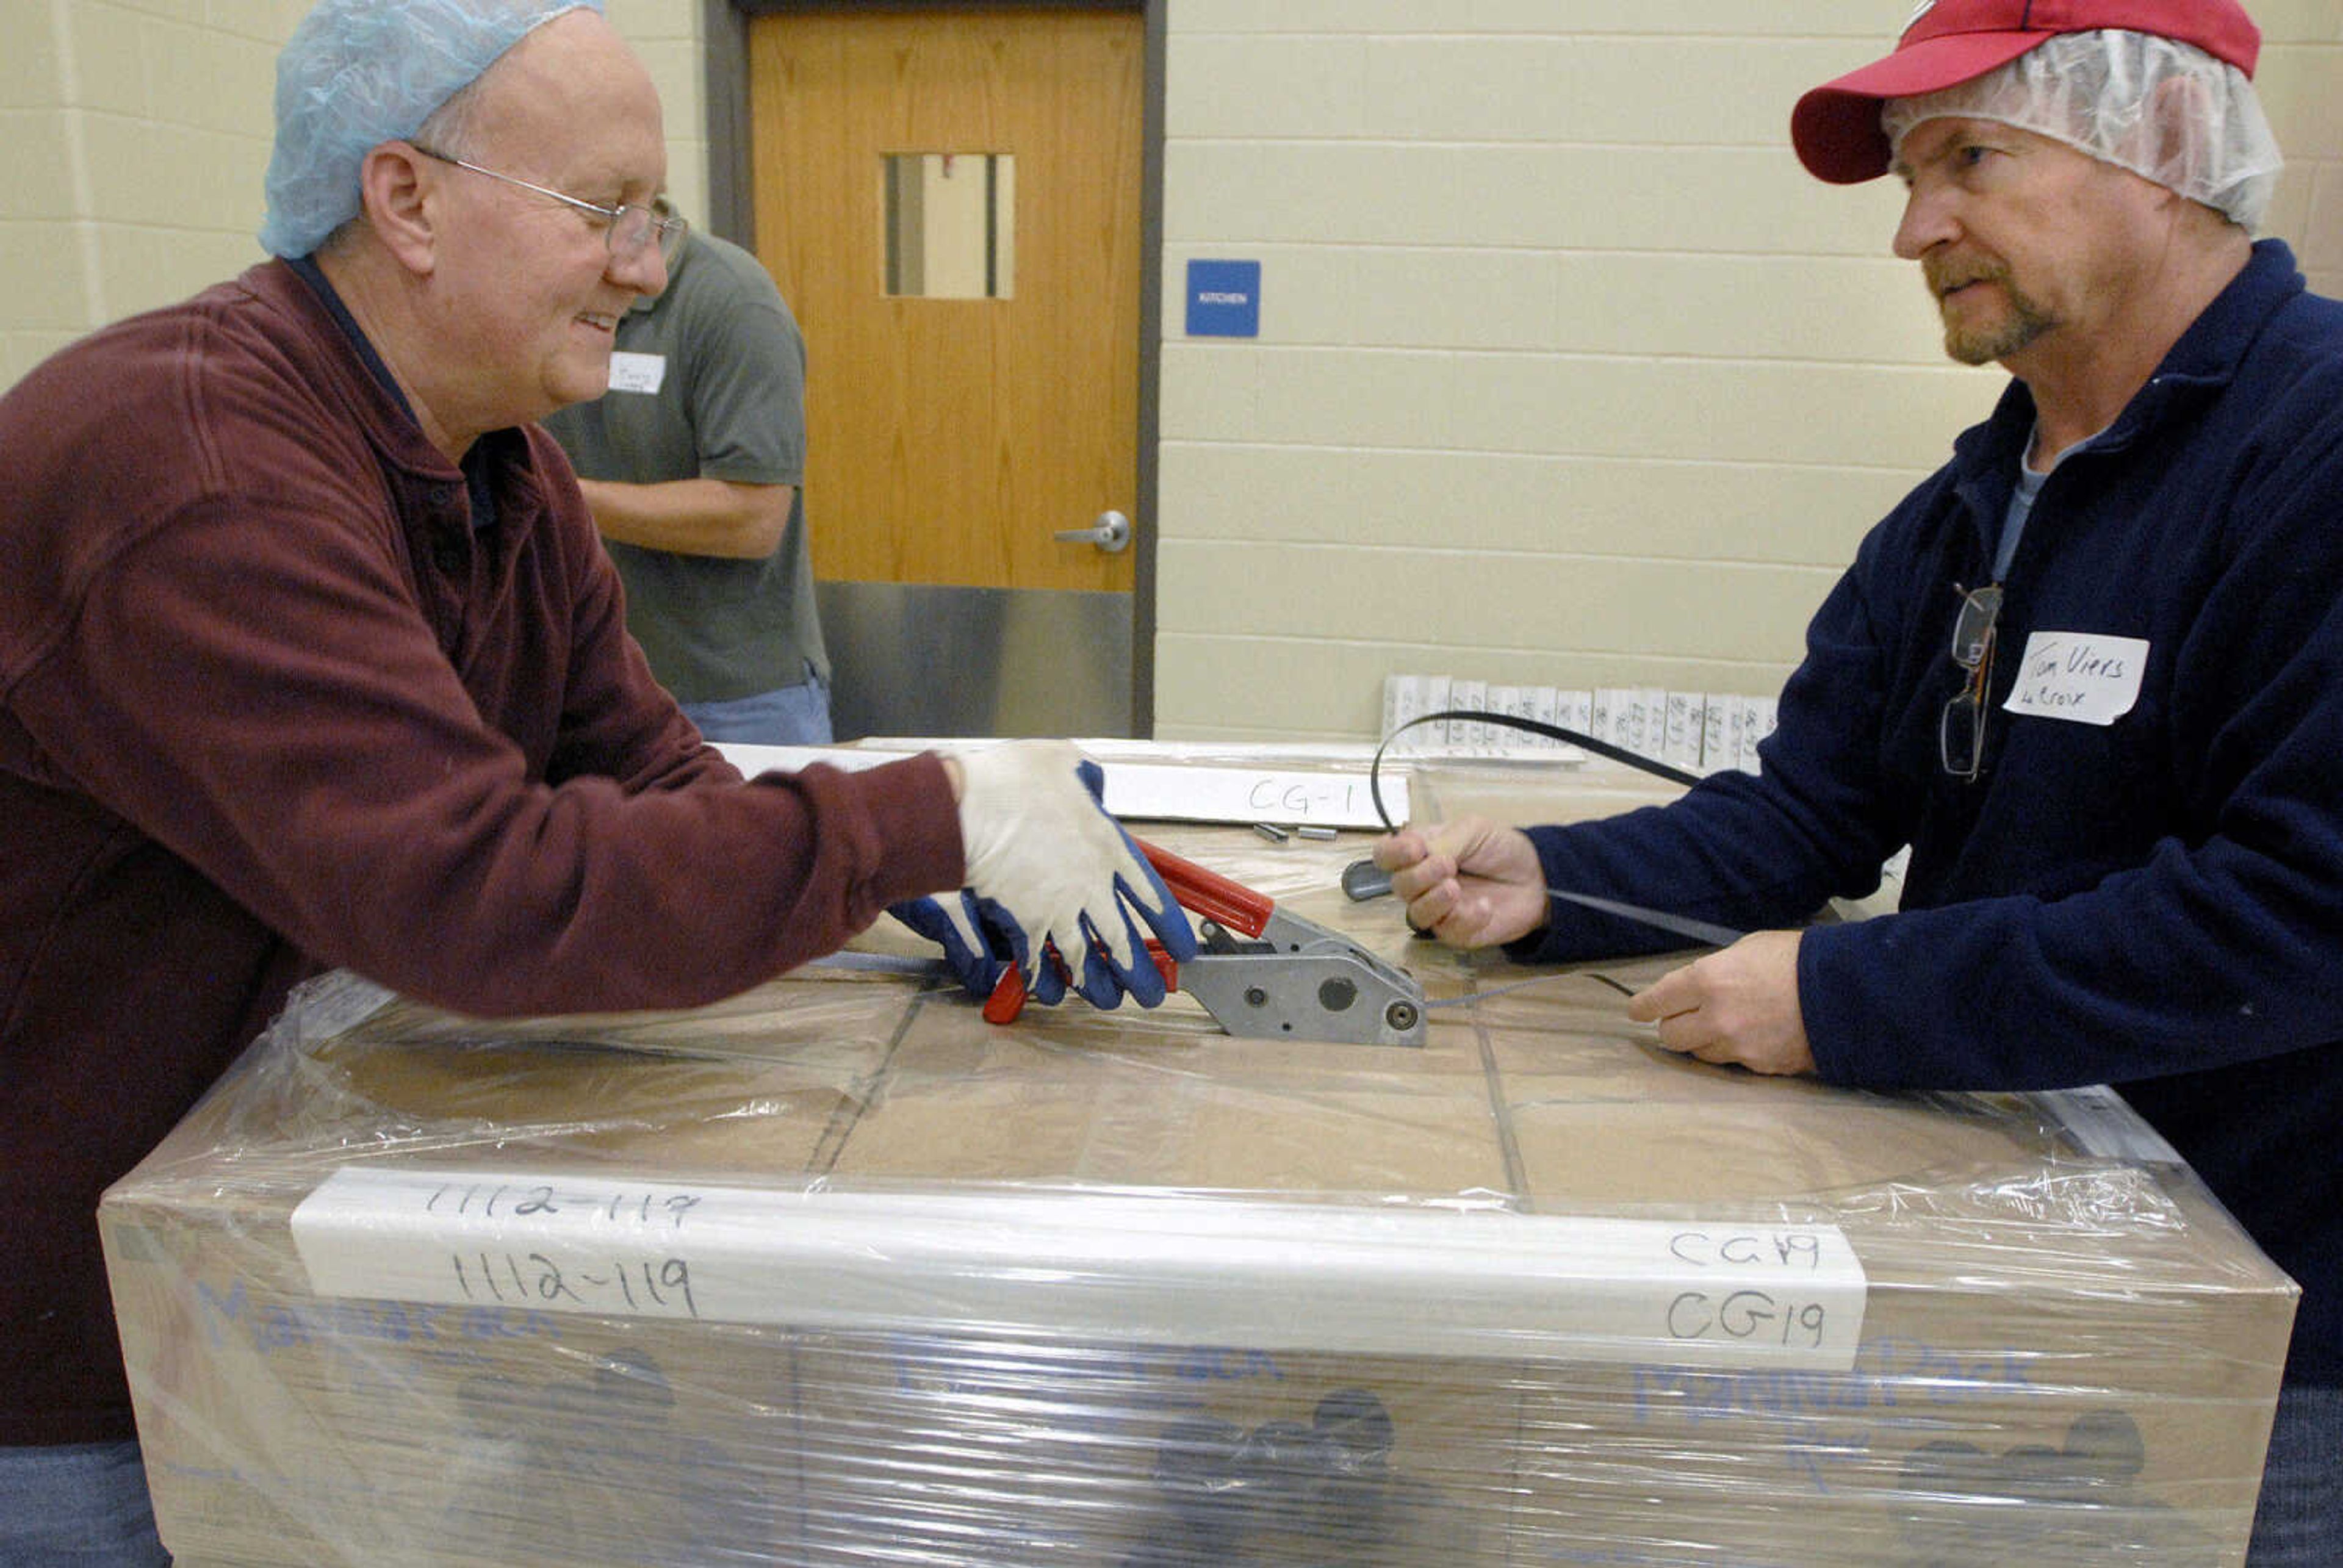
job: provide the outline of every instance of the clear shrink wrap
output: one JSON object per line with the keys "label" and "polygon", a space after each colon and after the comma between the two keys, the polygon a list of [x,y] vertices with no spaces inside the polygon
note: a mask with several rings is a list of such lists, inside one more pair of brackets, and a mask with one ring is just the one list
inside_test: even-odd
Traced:
{"label": "clear shrink wrap", "polygon": [[[1367,839],[1270,841],[1239,828],[1141,831],[1409,967],[1434,1005],[1423,1050],[1230,1039],[1184,997],[1152,1013],[1037,1008],[1001,1027],[940,981],[815,968],[697,1012],[478,1022],[447,1016],[338,974],[314,981],[171,1138],[106,1197],[100,1217],[161,1532],[183,1564],[816,1565],[1690,1564],[1748,1568],[2241,1563],[2296,1292],[2112,1095],[1885,1097],[1710,1067],[1660,1051],[1619,1007],[1665,960],[1532,974],[1409,940],[1390,903],[1351,905],[1336,882]],[[1449,799],[1528,789],[1523,816],[1610,803],[1621,782],[1599,769],[1562,782],[1452,779]],[[915,940],[880,930],[867,945],[911,955]]]}

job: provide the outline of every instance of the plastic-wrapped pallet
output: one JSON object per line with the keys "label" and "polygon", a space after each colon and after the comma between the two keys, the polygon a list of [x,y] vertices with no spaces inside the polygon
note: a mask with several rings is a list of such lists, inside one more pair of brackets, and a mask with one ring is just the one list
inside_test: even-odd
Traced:
{"label": "plastic-wrapped pallet", "polygon": [[2235,1564],[2242,1560],[2295,1291],[2115,1101],[2063,1097],[1881,1097],[1711,1068],[1657,1050],[1620,1017],[1620,994],[1660,966],[1594,966],[1493,996],[1517,971],[1411,943],[1389,905],[1349,905],[1335,879],[1364,842],[1270,844],[1237,829],[1181,829],[1165,842],[1412,967],[1437,1005],[1423,1050],[1230,1040],[1182,998],[1152,1014],[1039,1009],[995,1028],[953,991],[892,976],[809,970],[700,1012],[480,1024],[445,1017],[339,976],[317,982],[100,1212],[159,1522],[183,1564]]}

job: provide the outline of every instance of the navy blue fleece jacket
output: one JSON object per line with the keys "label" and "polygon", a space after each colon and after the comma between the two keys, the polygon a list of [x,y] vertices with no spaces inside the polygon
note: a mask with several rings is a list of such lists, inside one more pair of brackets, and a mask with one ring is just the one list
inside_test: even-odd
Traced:
{"label": "navy blue fleece jacket", "polygon": [[[1959,437],[1954,457],[1873,530],[1809,627],[1806,658],[1786,685],[1760,776],[1718,775],[1674,803],[1599,823],[1533,831],[1552,887],[1636,900],[1743,928],[1794,925],[1829,897],[1868,893],[1883,858],[1911,845],[1902,913],[1807,930],[1798,956],[1799,1000],[1821,1076],[1877,1088],[2028,1089],[2111,1081],[2180,1151],[2304,1292],[2288,1375],[2343,1382],[2343,304],[2308,294],[2286,246],[2266,240],[2100,439],[2063,462],[2046,479],[2005,581],[1980,777],[1955,778],[1941,764],[1938,716],[1966,677],[1948,654],[1961,590],[1990,580],[1992,550],[2035,416],[2027,388],[2014,381],[1989,420]],[[2029,650],[2051,658],[2083,637],[2144,642],[2136,702],[2104,725],[2004,709]],[[1640,928],[1557,906],[1552,928],[1515,950],[1552,961],[1668,946]]]}

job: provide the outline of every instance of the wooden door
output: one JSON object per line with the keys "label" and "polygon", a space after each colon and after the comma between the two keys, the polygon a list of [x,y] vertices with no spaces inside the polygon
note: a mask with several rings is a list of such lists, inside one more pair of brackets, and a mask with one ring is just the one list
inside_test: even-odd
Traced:
{"label": "wooden door", "polygon": [[[885,12],[857,7],[759,15],[749,29],[756,230],[760,256],[789,300],[809,343],[807,506],[818,578],[1015,589],[1131,590],[1133,553],[1054,539],[1111,511],[1136,517],[1144,27],[1138,11],[1018,7]],[[1011,154],[1014,174],[1014,275],[1008,298],[902,297],[888,294],[882,192],[890,156]]]}

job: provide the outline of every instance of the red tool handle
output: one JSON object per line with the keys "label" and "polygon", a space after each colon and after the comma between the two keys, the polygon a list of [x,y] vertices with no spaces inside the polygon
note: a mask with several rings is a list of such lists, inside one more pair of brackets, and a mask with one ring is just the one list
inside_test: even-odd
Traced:
{"label": "red tool handle", "polygon": [[1021,970],[1013,964],[1006,968],[981,1010],[981,1015],[988,1023],[999,1025],[1013,1022],[1021,1013],[1027,998],[1027,989]]}
{"label": "red tool handle", "polygon": [[1132,839],[1182,906],[1245,937],[1259,937],[1266,928],[1274,910],[1273,899],[1145,841]]}
{"label": "red tool handle", "polygon": [[1024,1012],[1024,971],[1013,964],[1001,971],[998,984],[993,984],[993,995],[984,998],[984,1023],[989,1024],[1014,1024],[1020,1012]]}

